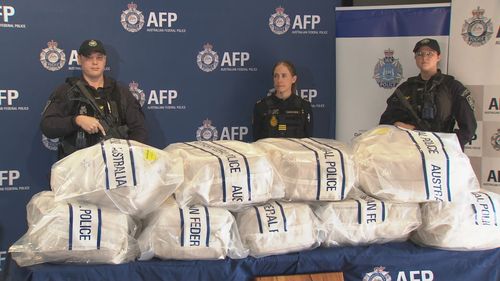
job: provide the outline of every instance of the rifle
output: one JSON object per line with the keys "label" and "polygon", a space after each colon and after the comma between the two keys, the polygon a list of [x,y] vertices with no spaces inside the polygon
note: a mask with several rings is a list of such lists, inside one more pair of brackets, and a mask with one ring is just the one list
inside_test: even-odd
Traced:
{"label": "rifle", "polygon": [[[128,138],[128,126],[125,125],[121,126],[117,126],[116,121],[115,123],[111,116],[104,113],[98,105],[91,93],[88,91],[82,81],[78,80],[74,85],[78,91],[69,91],[74,96],[70,96],[70,100],[74,100],[82,102],[87,104],[92,107],[97,118],[104,129],[106,133],[103,139],[115,138],[124,139]],[[77,96],[76,94],[81,94]]]}
{"label": "rifle", "polygon": [[408,110],[413,118],[417,125],[419,130],[427,131],[431,131],[431,126],[427,121],[420,118],[408,101],[403,95],[400,89],[396,89],[395,93],[403,106]]}

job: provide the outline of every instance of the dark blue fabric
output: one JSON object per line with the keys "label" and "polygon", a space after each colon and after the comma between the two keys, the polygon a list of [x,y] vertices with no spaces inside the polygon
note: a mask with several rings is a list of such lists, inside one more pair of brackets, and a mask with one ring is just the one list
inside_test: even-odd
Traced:
{"label": "dark blue fabric", "polygon": [[450,24],[450,7],[429,7],[425,8],[410,8],[369,10],[342,10],[336,11],[336,38],[347,37],[390,37],[413,36],[445,36],[449,34]]}
{"label": "dark blue fabric", "polygon": [[249,281],[257,276],[284,275],[324,272],[344,272],[344,280],[349,281],[360,281],[376,267],[384,267],[383,271],[391,276],[391,280],[424,281],[436,280],[443,281],[468,281],[472,280],[491,281],[500,281],[500,248],[492,250],[463,252],[457,251],[448,251],[422,247],[407,242],[357,247],[320,248],[314,250],[284,255],[255,258],[250,257],[242,260],[192,261],[162,261],[158,260],[135,262],[119,265],[66,265],[44,264],[20,269],[13,261],[8,261],[7,280],[15,281],[22,280],[45,281],[97,281],[101,280],[112,281],[144,281],[189,280],[228,280]]}

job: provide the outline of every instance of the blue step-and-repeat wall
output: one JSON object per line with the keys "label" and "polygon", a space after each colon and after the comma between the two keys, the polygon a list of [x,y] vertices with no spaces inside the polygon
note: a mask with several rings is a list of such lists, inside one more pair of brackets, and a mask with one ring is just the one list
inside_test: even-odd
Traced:
{"label": "blue step-and-repeat wall", "polygon": [[272,67],[277,60],[287,59],[295,63],[298,71],[298,94],[312,102],[315,118],[314,135],[318,137],[334,137],[335,127],[335,33],[334,10],[341,0],[238,1],[230,0],[206,1],[99,1],[95,0],[79,1],[48,0],[44,1],[2,0],[0,6],[0,268],[2,271],[7,248],[26,231],[25,205],[34,193],[49,189],[50,166],[55,162],[57,141],[44,138],[39,129],[40,115],[50,94],[66,77],[81,75],[77,59],[77,48],[84,39],[95,38],[102,40],[108,52],[108,68],[105,74],[115,78],[130,88],[139,100],[145,113],[150,136],[149,144],[160,149],[173,142],[196,140],[203,128],[207,138],[252,141],[251,118],[254,104],[272,88]]}

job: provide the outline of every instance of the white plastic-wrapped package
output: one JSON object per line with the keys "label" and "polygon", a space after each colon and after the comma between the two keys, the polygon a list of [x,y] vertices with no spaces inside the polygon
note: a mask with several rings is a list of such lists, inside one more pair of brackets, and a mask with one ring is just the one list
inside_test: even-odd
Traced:
{"label": "white plastic-wrapped package", "polygon": [[496,248],[500,247],[500,195],[489,191],[482,190],[479,192],[472,192],[470,197],[470,203],[460,202],[445,203],[431,202],[422,204],[421,208],[422,216],[422,224],[412,236],[412,240],[420,244],[440,248],[452,250],[483,250]]}
{"label": "white plastic-wrapped package", "polygon": [[402,241],[407,240],[411,232],[417,228],[421,223],[420,209],[418,203],[397,203],[381,201],[364,195],[362,198],[335,202],[321,203],[313,210],[321,221],[326,232],[326,237],[322,244],[330,246],[364,245],[374,243],[384,243],[392,241]]}
{"label": "white plastic-wrapped package", "polygon": [[363,192],[382,200],[405,202],[419,202],[442,201],[454,202],[466,200],[470,192],[479,191],[479,184],[468,158],[462,151],[457,138],[455,134],[437,133],[402,129],[394,126],[382,125],[365,132],[354,140],[354,154],[359,173],[359,182]]}
{"label": "white plastic-wrapped package", "polygon": [[143,217],[161,205],[179,186],[183,180],[183,168],[182,159],[170,153],[134,141],[115,139],[110,139],[88,148],[77,151],[54,164],[52,168],[51,181],[51,187],[55,194],[56,202],[73,200],[106,206],[113,204],[123,212],[134,216]]}
{"label": "white plastic-wrapped package", "polygon": [[230,212],[224,209],[197,205],[184,208],[179,208],[177,204],[174,200],[168,200],[159,209],[148,216],[147,225],[141,234],[138,240],[141,251],[141,260],[145,260],[150,259],[155,256],[164,259],[223,259],[227,257],[235,259],[243,258],[248,255],[248,250],[244,248],[241,242],[234,217]]}
{"label": "white plastic-wrapped package", "polygon": [[54,209],[57,205],[54,200],[54,193],[51,191],[42,191],[32,196],[31,200],[28,203],[26,207],[27,213],[27,220],[28,226],[31,226],[35,223],[39,221],[44,216]]}
{"label": "white plastic-wrapped package", "polygon": [[139,248],[137,242],[133,237],[137,227],[133,220],[127,215],[121,213],[117,210],[75,203],[71,204],[64,204],[60,203],[49,213],[38,218],[29,228],[26,234],[10,247],[9,251],[19,266],[28,266],[41,263],[50,262],[106,263],[117,264],[135,259],[139,253]]}
{"label": "white plastic-wrapped package", "polygon": [[175,194],[176,199],[181,207],[198,204],[216,207],[223,207],[230,210],[238,210],[250,205],[265,202],[271,199],[283,198],[284,192],[283,184],[267,157],[265,152],[250,144],[239,141],[200,141],[185,143],[176,143],[170,145],[163,150],[180,155],[184,160],[184,170],[185,180]]}
{"label": "white plastic-wrapped package", "polygon": [[287,138],[266,138],[253,143],[260,147],[268,153],[269,157],[275,166],[285,185],[285,199],[296,201],[324,201],[343,200],[354,185],[356,181],[356,176],[353,155],[350,147],[338,141],[328,139],[310,138],[297,139]]}
{"label": "white plastic-wrapped package", "polygon": [[255,206],[236,214],[237,224],[243,244],[250,250],[250,255],[256,257],[281,254],[315,248],[320,245],[322,239],[318,220],[308,205],[303,203],[297,203],[273,201],[260,206]]}

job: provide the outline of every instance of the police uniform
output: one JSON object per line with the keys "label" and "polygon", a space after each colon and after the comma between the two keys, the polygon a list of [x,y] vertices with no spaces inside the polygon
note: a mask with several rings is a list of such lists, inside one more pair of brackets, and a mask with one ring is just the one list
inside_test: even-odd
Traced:
{"label": "police uniform", "polygon": [[[414,125],[417,130],[452,133],[456,132],[460,143],[462,147],[473,138],[477,125],[474,115],[474,103],[470,91],[452,76],[443,74],[439,71],[428,80],[424,80],[419,76],[412,77],[398,87],[394,93],[387,99],[387,107],[380,119],[380,124],[385,124],[392,125],[398,121]],[[422,128],[422,122],[418,122],[418,119],[414,117],[409,108],[402,103],[396,92],[400,91],[402,97],[407,100],[416,115],[428,125],[428,128]],[[459,130],[453,130],[457,122]]]}
{"label": "police uniform", "polygon": [[85,115],[98,118],[96,114],[91,106],[84,102],[73,99],[74,91],[78,91],[75,87],[76,82],[81,80],[94,98],[96,103],[105,115],[106,114],[116,127],[127,128],[125,133],[128,139],[134,140],[144,143],[147,141],[147,131],[145,125],[145,117],[138,102],[134,97],[129,90],[122,86],[118,85],[114,79],[104,76],[104,84],[102,88],[95,89],[88,84],[83,78],[69,78],[53,92],[43,112],[40,126],[44,135],[49,138],[60,138],[58,153],[60,159],[79,149],[91,146],[101,141],[103,136],[100,133],[92,134],[87,133],[74,122],[77,115]]}
{"label": "police uniform", "polygon": [[258,101],[254,107],[253,118],[253,135],[254,141],[263,138],[272,137],[276,138],[283,137],[297,138],[310,137],[312,134],[312,129],[313,125],[311,104],[297,95],[293,94],[285,100],[280,99],[273,94]]}

